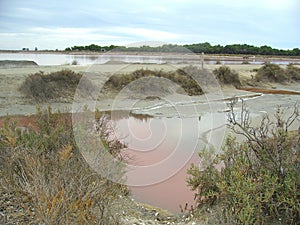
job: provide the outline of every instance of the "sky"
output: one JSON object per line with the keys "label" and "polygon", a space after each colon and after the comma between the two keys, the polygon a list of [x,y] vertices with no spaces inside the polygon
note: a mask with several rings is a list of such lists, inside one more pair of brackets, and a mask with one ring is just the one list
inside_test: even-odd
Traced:
{"label": "sky", "polygon": [[174,44],[185,44],[209,42],[214,45],[219,44],[223,45],[232,44],[249,44],[258,46],[267,45],[275,48],[284,49],[300,48],[300,1],[296,0],[161,0],[84,0],[75,0],[69,1],[65,0],[0,0],[0,49],[11,49],[18,50],[25,47],[32,49],[63,49],[77,45],[97,44],[102,46],[107,45],[127,45],[138,42],[157,41]]}

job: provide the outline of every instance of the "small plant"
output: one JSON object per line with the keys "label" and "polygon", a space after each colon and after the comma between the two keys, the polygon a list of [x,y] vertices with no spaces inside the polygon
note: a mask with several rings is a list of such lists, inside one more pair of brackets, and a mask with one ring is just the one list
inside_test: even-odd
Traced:
{"label": "small plant", "polygon": [[250,64],[248,60],[243,60],[242,64],[246,65]]}
{"label": "small plant", "polygon": [[241,82],[240,82],[238,73],[237,72],[232,70],[227,66],[221,66],[213,71],[213,72],[217,79],[221,84],[229,84],[236,86],[234,87],[239,87],[241,86]]}
{"label": "small plant", "polygon": [[78,61],[74,59],[71,64],[72,65],[79,65]]}

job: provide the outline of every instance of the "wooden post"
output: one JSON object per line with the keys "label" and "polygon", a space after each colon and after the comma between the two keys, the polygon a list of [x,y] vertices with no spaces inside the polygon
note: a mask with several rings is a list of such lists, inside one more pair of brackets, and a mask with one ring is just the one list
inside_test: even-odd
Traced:
{"label": "wooden post", "polygon": [[201,67],[203,70],[204,66],[204,52],[202,52],[201,57]]}

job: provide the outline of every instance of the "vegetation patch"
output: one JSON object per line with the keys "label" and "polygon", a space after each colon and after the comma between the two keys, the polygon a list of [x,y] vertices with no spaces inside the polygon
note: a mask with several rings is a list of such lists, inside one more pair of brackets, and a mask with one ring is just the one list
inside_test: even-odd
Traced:
{"label": "vegetation patch", "polygon": [[294,110],[291,114],[286,115],[284,110],[279,108],[274,115],[275,121],[273,122],[266,114],[262,119],[260,125],[256,127],[251,126],[249,117],[249,113],[246,108],[242,105],[242,111],[239,118],[233,110],[236,101],[232,101],[230,105],[231,111],[229,114],[229,125],[236,134],[243,136],[245,141],[239,142],[235,137],[228,137],[222,153],[216,155],[213,150],[204,150],[199,154],[203,162],[200,166],[192,165],[188,172],[190,176],[188,180],[189,186],[196,192],[195,197],[198,203],[198,208],[193,211],[193,213],[205,220],[210,224],[299,224],[300,220],[300,138],[298,132],[289,132],[291,125],[297,122],[300,116],[299,105],[295,106]]}
{"label": "vegetation patch", "polygon": [[260,68],[256,71],[256,81],[269,82],[276,82],[280,83],[289,82],[299,82],[300,80],[300,68],[297,67],[292,64],[290,64],[284,69],[277,65],[269,63],[266,63],[265,65]]}
{"label": "vegetation patch", "polygon": [[269,82],[277,82],[281,83],[289,80],[285,73],[284,69],[277,65],[269,63],[266,63],[265,65],[258,69],[258,70],[255,77],[256,79],[256,81]]}
{"label": "vegetation patch", "polygon": [[[106,92],[117,91],[121,91],[124,87],[128,85],[132,89],[138,93],[142,93],[147,91],[147,94],[154,95],[162,92],[166,94],[171,92],[168,85],[165,82],[166,79],[177,84],[189,95],[199,95],[203,94],[203,90],[192,77],[191,73],[184,68],[174,71],[169,71],[141,69],[135,71],[131,73],[121,74],[116,74],[110,77],[108,81],[104,84],[103,88]],[[129,84],[140,79],[145,79],[135,85],[137,83]],[[201,70],[195,67],[194,72],[200,71]]]}
{"label": "vegetation patch", "polygon": [[41,71],[37,73],[29,75],[22,84],[19,89],[25,96],[35,102],[41,103],[42,102],[54,102],[58,101],[63,102],[70,102],[72,101],[79,82],[81,82],[79,87],[80,89],[80,93],[84,95],[83,97],[89,97],[92,92],[96,90],[95,86],[91,82],[91,81],[83,77],[83,74],[75,72],[71,70],[63,70],[59,71],[46,74]]}
{"label": "vegetation patch", "polygon": [[213,72],[217,79],[220,83],[222,85],[233,85],[237,88],[241,86],[241,84],[238,73],[236,71],[232,70],[227,66],[221,66],[213,71]]}
{"label": "vegetation patch", "polygon": [[293,65],[294,64],[290,64],[286,67],[285,72],[286,76],[292,81],[294,81],[299,82],[300,80],[300,68]]}
{"label": "vegetation patch", "polygon": [[[124,185],[113,183],[94,171],[83,157],[76,144],[74,139],[72,126],[67,117],[63,116],[59,113],[52,113],[50,108],[45,112],[39,110],[36,116],[37,129],[20,130],[14,121],[7,119],[0,131],[0,212],[0,224],[98,224],[102,225],[111,224],[120,224],[120,218],[115,206],[118,199],[128,195],[128,189]],[[105,149],[99,149],[99,151],[109,151],[112,155],[121,160],[120,153],[124,146],[116,140],[106,139],[111,131],[104,120],[100,120],[99,138],[104,142]]]}

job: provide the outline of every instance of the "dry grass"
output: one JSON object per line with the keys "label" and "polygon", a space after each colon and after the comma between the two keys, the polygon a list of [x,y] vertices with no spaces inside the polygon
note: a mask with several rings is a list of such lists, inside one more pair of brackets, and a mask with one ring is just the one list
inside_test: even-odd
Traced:
{"label": "dry grass", "polygon": [[[37,114],[37,129],[28,130],[21,132],[13,121],[7,120],[0,131],[0,187],[1,216],[0,220],[4,223],[15,224],[18,220],[20,223],[51,224],[118,224],[119,220],[113,206],[118,198],[128,194],[128,190],[125,186],[113,183],[92,170],[83,158],[74,141],[71,124],[65,119],[60,117],[60,114],[54,114],[49,109],[46,113],[39,111]],[[121,145],[116,141],[110,141],[110,147],[115,143],[116,148],[112,148],[116,156],[119,154]],[[104,130],[99,135],[103,137],[107,135]],[[9,211],[13,208],[13,212]]]}

